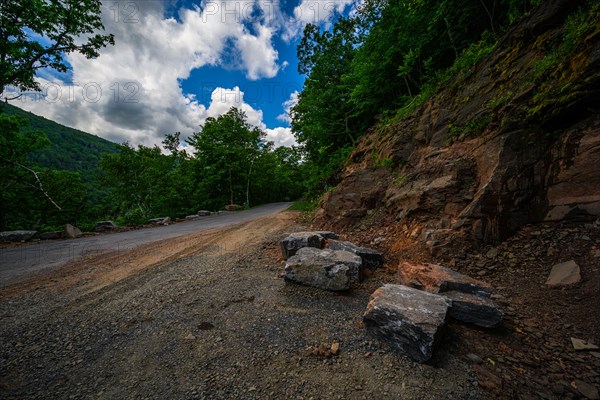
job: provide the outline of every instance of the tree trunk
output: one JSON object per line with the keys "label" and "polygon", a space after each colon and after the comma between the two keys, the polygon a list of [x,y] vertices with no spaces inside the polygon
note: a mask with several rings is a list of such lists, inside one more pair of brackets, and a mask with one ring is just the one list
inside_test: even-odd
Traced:
{"label": "tree trunk", "polygon": [[246,205],[249,209],[250,206],[249,199],[249,197],[250,179],[252,171],[254,160],[254,158],[251,162],[249,170],[249,172],[247,180],[246,199]]}
{"label": "tree trunk", "polygon": [[234,199],[233,194],[232,177],[232,175],[231,166],[229,169],[229,177],[230,195],[230,204],[234,204],[233,197]]}

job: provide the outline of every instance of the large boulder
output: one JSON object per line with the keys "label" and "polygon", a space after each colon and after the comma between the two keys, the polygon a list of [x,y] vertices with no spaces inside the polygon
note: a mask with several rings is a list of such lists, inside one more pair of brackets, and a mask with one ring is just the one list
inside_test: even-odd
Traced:
{"label": "large boulder", "polygon": [[237,211],[243,209],[243,207],[239,205],[235,204],[228,204],[230,205],[226,205],[225,208],[226,211]]}
{"label": "large boulder", "polygon": [[62,234],[63,238],[78,238],[78,237],[82,236],[82,231],[78,228],[70,224],[65,224]]}
{"label": "large boulder", "polygon": [[199,210],[197,213],[198,216],[210,216],[211,214],[211,212],[207,210]]}
{"label": "large boulder", "polygon": [[0,232],[0,243],[28,241],[38,232],[36,231],[19,230],[17,231],[8,231]]}
{"label": "large boulder", "polygon": [[315,287],[326,290],[337,291],[349,290],[351,282],[359,280],[361,263],[360,257],[348,252],[341,251],[323,250],[311,247],[305,247],[298,250],[297,254],[288,259],[284,271],[284,278],[288,281]]}
{"label": "large boulder", "polygon": [[296,254],[296,252],[302,248],[311,247],[321,249],[323,248],[325,241],[322,235],[316,232],[294,232],[281,241],[281,249],[283,258],[287,260],[291,257]]}
{"label": "large boulder", "polygon": [[432,293],[439,293],[452,291],[456,291],[473,294],[479,296],[490,297],[492,289],[488,283],[475,279],[442,266],[433,264],[415,264],[405,261],[400,263],[398,271],[398,277],[401,284]]}
{"label": "large boulder", "polygon": [[379,268],[383,266],[383,255],[381,252],[371,249],[363,247],[358,246],[350,242],[345,241],[333,240],[328,240],[328,247],[333,250],[339,250],[348,251],[353,253],[359,256],[362,260],[363,266],[370,269],[375,269]]}
{"label": "large boulder", "polygon": [[366,328],[369,333],[388,342],[401,353],[418,362],[425,362],[431,359],[435,348],[441,337],[446,322],[448,310],[451,304],[450,300],[438,295],[401,285],[386,284],[372,294],[365,313],[363,319]]}
{"label": "large boulder", "polygon": [[112,221],[100,221],[96,223],[95,230],[97,232],[102,232],[110,230],[117,228],[117,225]]}
{"label": "large boulder", "polygon": [[456,291],[444,292],[443,296],[451,300],[452,304],[450,311],[450,316],[460,321],[473,324],[485,328],[492,328],[498,326],[502,320],[504,314],[499,305],[489,298]]}

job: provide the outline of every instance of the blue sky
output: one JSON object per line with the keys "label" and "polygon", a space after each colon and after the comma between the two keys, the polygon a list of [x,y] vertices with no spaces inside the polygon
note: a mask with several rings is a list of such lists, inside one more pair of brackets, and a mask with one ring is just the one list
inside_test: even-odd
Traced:
{"label": "blue sky", "polygon": [[303,27],[308,23],[315,23],[326,28],[341,14],[348,13],[355,4],[355,0],[169,0],[111,1],[103,2],[102,17],[106,31],[114,34],[116,45],[102,49],[97,59],[89,60],[78,54],[68,54],[64,60],[73,68],[66,74],[44,71],[37,75],[45,96],[33,98],[24,96],[16,105],[61,123],[119,142],[150,145],[159,144],[166,133],[181,132],[184,138],[198,129],[208,117],[215,117],[235,106],[246,112],[249,122],[265,131],[268,139],[279,145],[295,145],[286,111],[296,100],[304,79],[297,71],[296,47],[300,39]]}

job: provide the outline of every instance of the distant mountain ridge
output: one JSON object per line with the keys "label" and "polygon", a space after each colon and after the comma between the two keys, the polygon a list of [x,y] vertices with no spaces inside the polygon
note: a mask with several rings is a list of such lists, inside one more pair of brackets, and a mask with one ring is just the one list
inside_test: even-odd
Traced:
{"label": "distant mountain ridge", "polygon": [[19,115],[29,120],[29,125],[23,128],[26,131],[40,131],[47,135],[52,144],[31,154],[29,159],[40,166],[52,169],[65,170],[79,172],[82,179],[86,182],[96,181],[100,171],[99,164],[102,153],[118,153],[118,145],[112,142],[94,135],[75,129],[60,124],[9,104],[1,104],[0,112],[10,115]]}

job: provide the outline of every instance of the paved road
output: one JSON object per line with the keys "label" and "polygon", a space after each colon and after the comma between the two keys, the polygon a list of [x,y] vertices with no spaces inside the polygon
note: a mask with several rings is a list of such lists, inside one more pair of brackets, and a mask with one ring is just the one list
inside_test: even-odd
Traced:
{"label": "paved road", "polygon": [[243,211],[203,217],[197,220],[183,222],[171,225],[76,239],[52,241],[41,241],[14,248],[0,249],[0,287],[17,282],[39,271],[60,266],[83,255],[93,252],[116,251],[128,250],[140,245],[215,228],[223,227],[255,219],[287,209],[293,203],[273,203]]}

